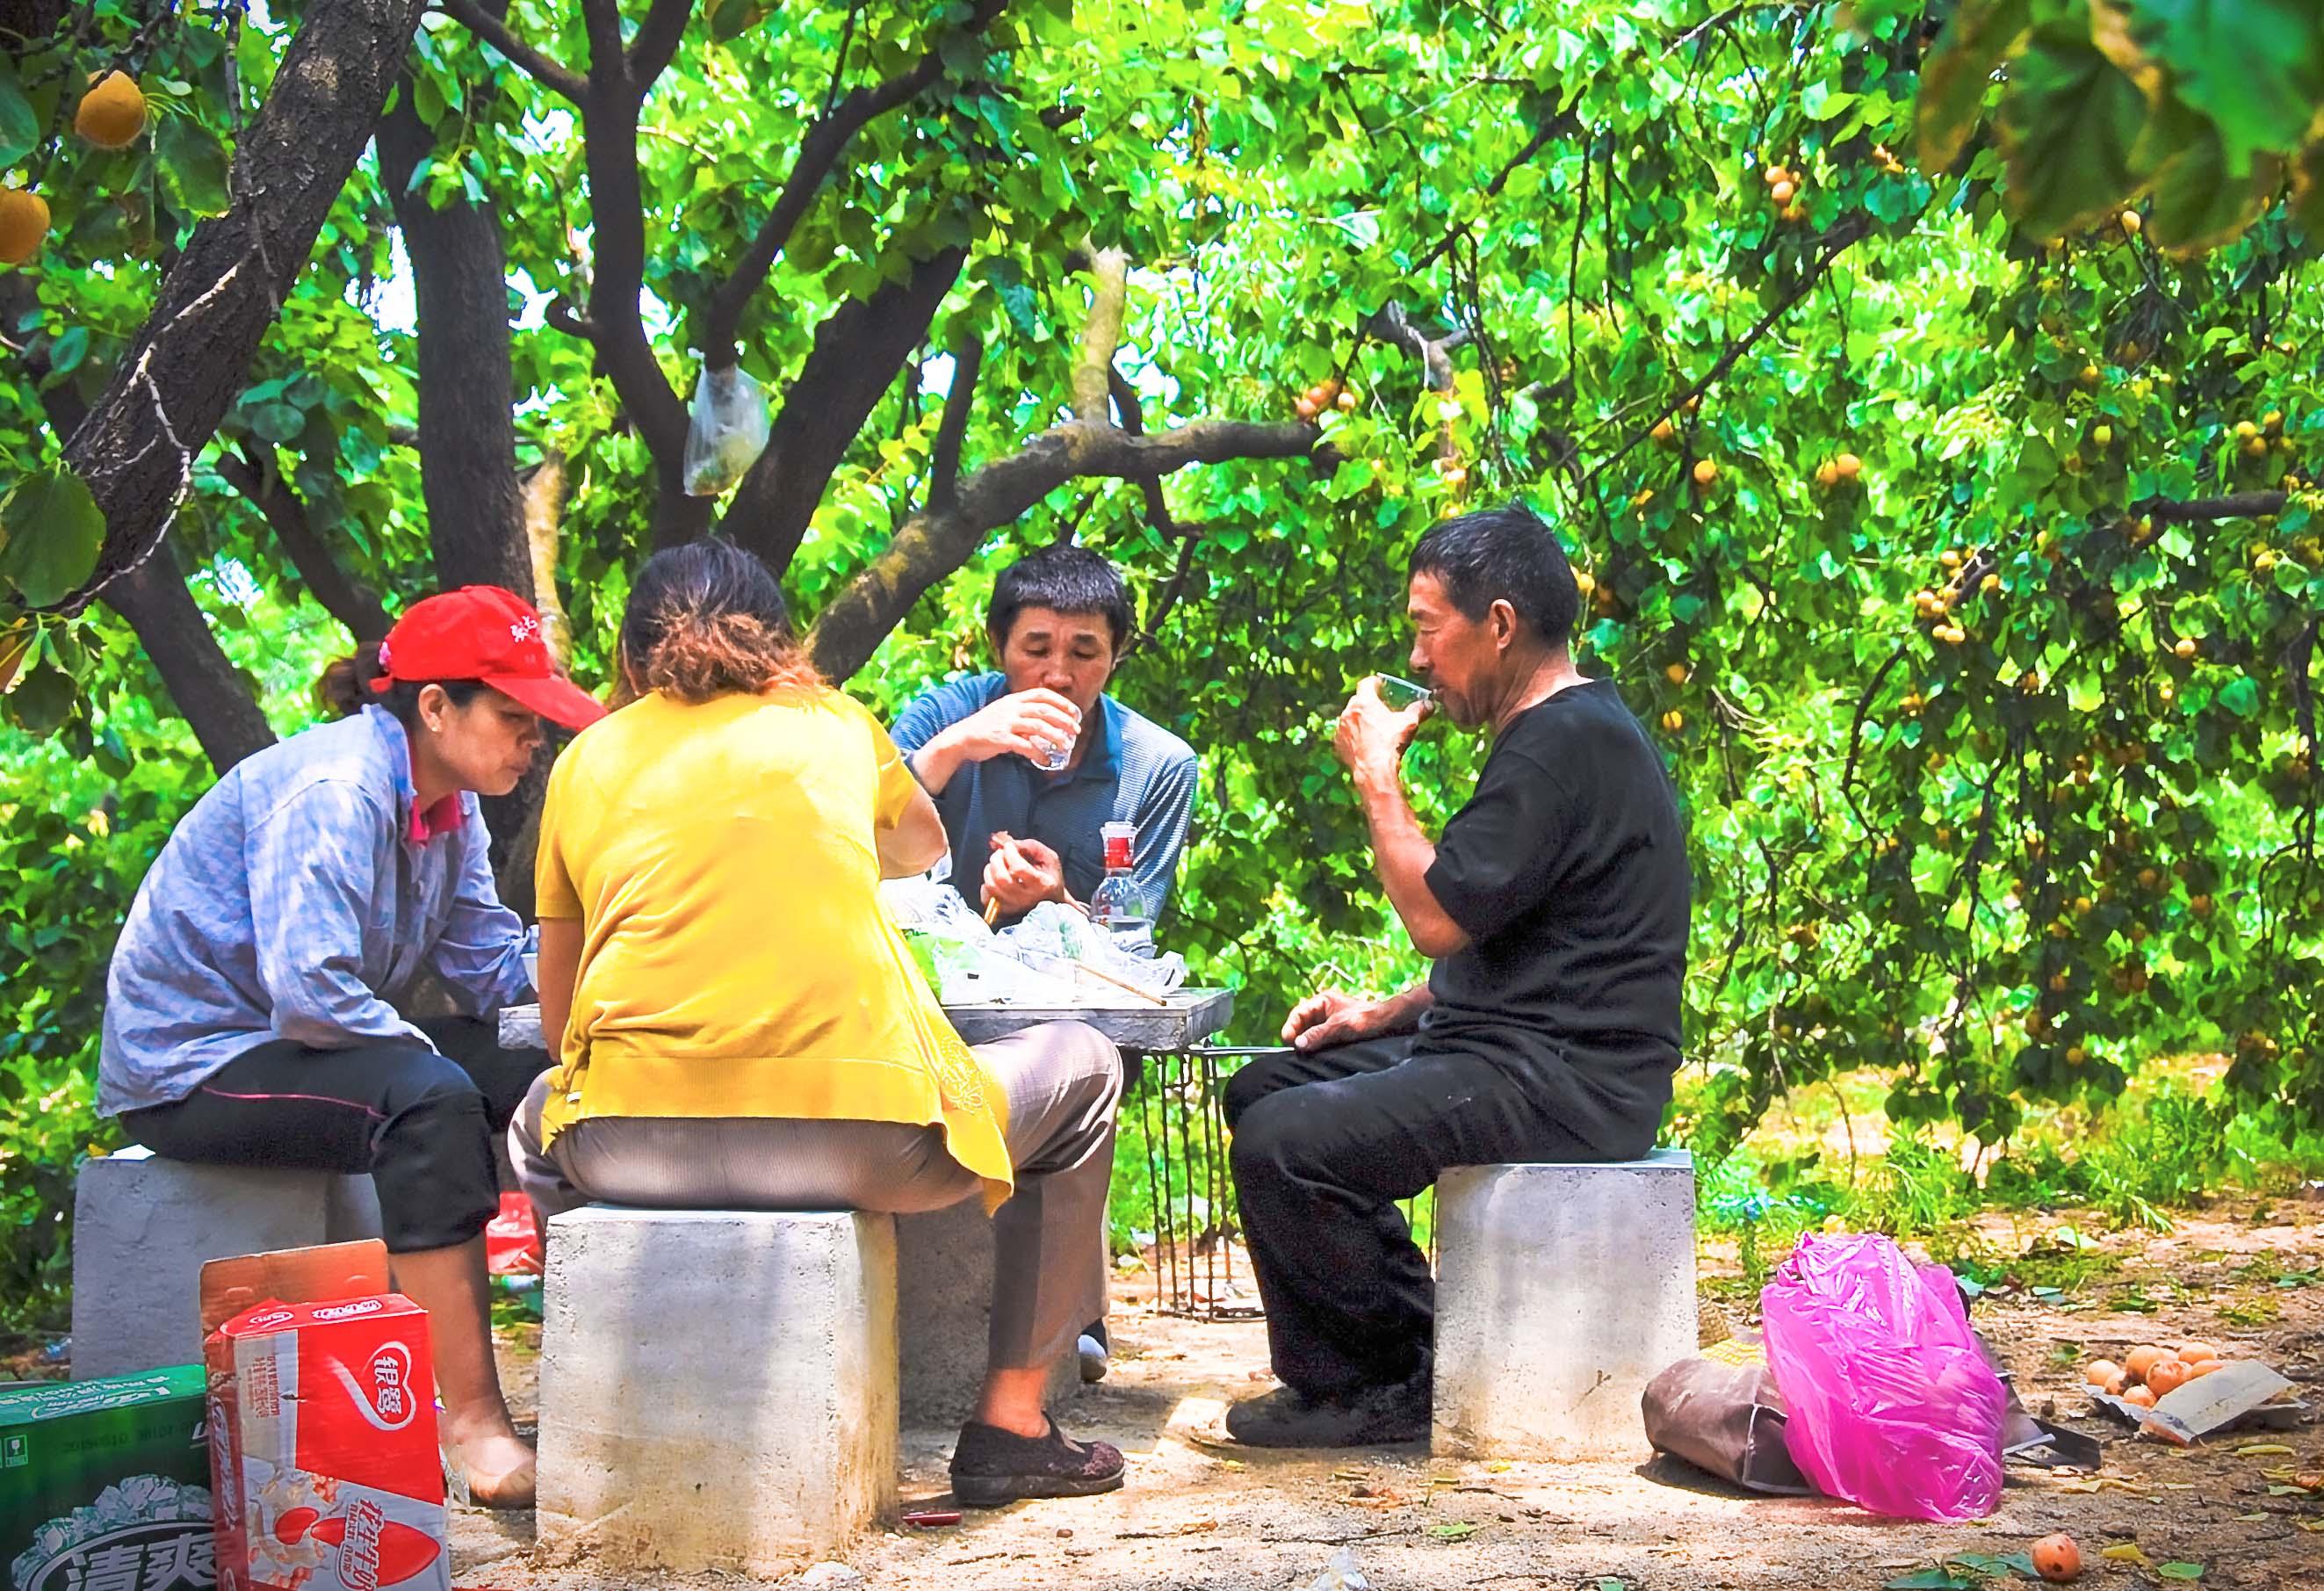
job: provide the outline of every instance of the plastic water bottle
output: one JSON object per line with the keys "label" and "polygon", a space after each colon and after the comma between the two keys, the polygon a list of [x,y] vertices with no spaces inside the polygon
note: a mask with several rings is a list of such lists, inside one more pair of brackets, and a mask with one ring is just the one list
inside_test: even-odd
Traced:
{"label": "plastic water bottle", "polygon": [[1106,873],[1089,902],[1092,923],[1104,930],[1114,948],[1132,956],[1149,957],[1154,953],[1152,908],[1133,876],[1135,825],[1115,821],[1102,826]]}

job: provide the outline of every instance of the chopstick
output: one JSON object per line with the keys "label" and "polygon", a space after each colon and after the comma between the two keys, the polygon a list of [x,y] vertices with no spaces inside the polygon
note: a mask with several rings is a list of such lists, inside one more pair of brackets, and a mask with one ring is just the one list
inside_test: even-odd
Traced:
{"label": "chopstick", "polygon": [[1076,969],[1103,982],[1136,994],[1155,1005],[1167,1007],[1167,999],[1124,979],[1105,972],[1083,961],[1075,960],[1074,965]]}
{"label": "chopstick", "polygon": [[983,920],[988,929],[996,926],[1001,907],[997,898],[989,902],[983,913]]}

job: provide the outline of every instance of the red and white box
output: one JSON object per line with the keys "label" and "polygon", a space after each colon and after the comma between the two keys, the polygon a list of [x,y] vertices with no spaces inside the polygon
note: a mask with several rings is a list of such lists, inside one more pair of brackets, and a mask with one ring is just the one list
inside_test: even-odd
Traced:
{"label": "red and white box", "polygon": [[450,1591],[444,1483],[438,1449],[427,1313],[407,1298],[383,1290],[367,1295],[299,1302],[263,1301],[226,1318],[209,1334],[206,1344],[218,1586],[226,1591]]}

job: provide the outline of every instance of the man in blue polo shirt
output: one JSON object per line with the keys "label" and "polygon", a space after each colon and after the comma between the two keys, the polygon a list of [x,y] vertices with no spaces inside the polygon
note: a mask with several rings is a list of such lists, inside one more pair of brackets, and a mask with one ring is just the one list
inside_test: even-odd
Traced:
{"label": "man in blue polo shirt", "polygon": [[1129,597],[1118,572],[1094,551],[1062,544],[1034,552],[1001,574],[988,608],[988,633],[1001,669],[935,686],[909,705],[893,726],[892,737],[937,804],[951,844],[954,884],[979,913],[996,902],[1004,927],[1046,900],[1084,906],[1104,874],[1102,826],[1119,821],[1135,826],[1134,877],[1151,915],[1157,919],[1173,883],[1188,826],[1198,772],[1196,754],[1183,740],[1104,693],[1131,626]]}
{"label": "man in blue polo shirt", "polygon": [[[1197,756],[1183,740],[1104,693],[1131,628],[1130,597],[1117,571],[1099,554],[1079,547],[1056,545],[1034,552],[1001,574],[987,610],[988,636],[1001,669],[933,687],[906,708],[891,736],[938,807],[951,846],[954,885],[980,914],[991,904],[1004,927],[1046,900],[1085,906],[1104,874],[1102,826],[1114,821],[1134,824],[1133,874],[1151,919],[1159,920],[1186,836],[1198,773]],[[1078,1344],[1083,1377],[1094,1382],[1105,1374],[1109,1346],[1103,1322],[1093,1322]]]}

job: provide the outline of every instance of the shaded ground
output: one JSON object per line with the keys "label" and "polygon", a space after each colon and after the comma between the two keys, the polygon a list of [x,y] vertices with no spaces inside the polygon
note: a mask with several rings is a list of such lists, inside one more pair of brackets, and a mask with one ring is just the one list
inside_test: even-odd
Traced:
{"label": "shaded ground", "polygon": [[[2164,1563],[2202,1565],[2201,1585],[2301,1591],[2324,1589],[2324,1495],[2270,1494],[2297,1472],[2324,1469],[2324,1422],[2282,1436],[2241,1438],[2186,1454],[2137,1441],[2087,1412],[2079,1364],[2151,1338],[2205,1337],[2279,1366],[2324,1408],[2324,1203],[2244,1201],[2180,1220],[2171,1235],[2104,1234],[2091,1249],[2052,1237],[2069,1220],[1987,1218],[1960,1238],[1990,1255],[2032,1252],[1996,1281],[1976,1313],[2027,1398],[2108,1441],[2103,1478],[2015,1471],[2002,1512],[1973,1526],[1935,1526],[1877,1519],[1831,1501],[1758,1499],[1661,1466],[1435,1463],[1417,1449],[1317,1456],[1245,1452],[1224,1441],[1217,1421],[1225,1403],[1266,1385],[1263,1326],[1190,1322],[1153,1313],[1150,1285],[1129,1278],[1117,1308],[1115,1371],[1065,1412],[1069,1429],[1114,1441],[1132,1457],[1129,1487],[1112,1497],[1028,1504],[946,1528],[871,1537],[844,1557],[872,1586],[906,1591],[982,1591],[988,1587],[1306,1587],[1343,1545],[1379,1591],[1435,1586],[1595,1587],[1609,1577],[1633,1588],[1875,1587],[1953,1552],[2008,1553],[2056,1529],[2073,1532],[2086,1555],[2082,1584],[2121,1588],[2182,1583],[2158,1574]],[[530,1547],[531,1519],[464,1512],[456,1525],[456,1577],[463,1586],[583,1591],[733,1585],[722,1576],[657,1579],[541,1562]],[[1748,1297],[1730,1251],[1704,1254],[1706,1338],[1748,1323]],[[951,1431],[906,1432],[907,1503],[941,1494]],[[519,1400],[530,1402],[530,1355],[512,1340],[509,1368]],[[2100,1548],[2134,1544],[2148,1566],[2100,1559]],[[2237,1454],[2251,1443],[2288,1444],[2294,1454]]]}

